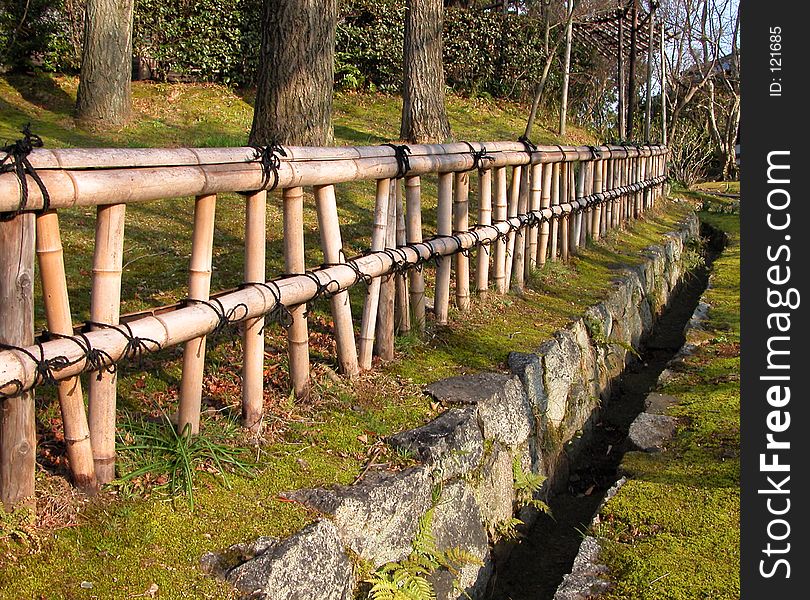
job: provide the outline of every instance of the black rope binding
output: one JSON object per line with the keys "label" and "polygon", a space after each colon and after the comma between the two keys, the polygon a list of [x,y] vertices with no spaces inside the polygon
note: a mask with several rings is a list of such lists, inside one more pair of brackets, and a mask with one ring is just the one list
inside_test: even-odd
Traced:
{"label": "black rope binding", "polygon": [[[35,345],[39,351],[39,357],[38,357],[25,348],[10,344],[0,343],[0,350],[15,350],[27,356],[35,365],[35,370],[34,383],[32,387],[43,384],[48,384],[55,385],[57,381],[54,373],[75,364],[84,358],[73,361],[62,355],[46,359],[43,344],[39,341],[35,341]],[[0,397],[7,398],[15,396],[22,392],[24,386],[22,382],[16,378],[6,383],[14,386],[14,390],[10,393],[3,393]]]}
{"label": "black rope binding", "polygon": [[525,135],[521,135],[517,141],[523,144],[525,151],[531,157],[533,152],[537,151],[537,146]]}
{"label": "black rope binding", "polygon": [[484,169],[482,164],[483,160],[494,161],[494,158],[490,155],[488,155],[486,147],[482,145],[481,150],[475,150],[474,146],[469,141],[462,140],[462,142],[468,146],[471,155],[473,159],[473,164],[469,170],[476,170],[480,171]]}
{"label": "black rope binding", "polygon": [[409,155],[412,152],[408,145],[398,145],[391,143],[387,143],[383,145],[394,149],[397,162],[397,173],[395,177],[398,179],[405,177],[410,170]]}
{"label": "black rope binding", "polygon": [[0,161],[0,174],[9,173],[15,173],[19,182],[20,190],[20,202],[17,210],[0,214],[0,221],[6,221],[11,220],[26,209],[29,197],[27,175],[31,177],[40,189],[43,199],[43,212],[48,210],[50,206],[50,196],[41,178],[29,161],[28,157],[34,148],[40,148],[44,145],[42,139],[30,131],[30,122],[20,130],[24,137],[0,149],[7,154]]}
{"label": "black rope binding", "polygon": [[[287,154],[281,144],[274,140],[265,146],[252,146],[255,153],[249,162],[258,162],[262,170],[262,181],[259,189],[266,189],[271,192],[276,188],[279,182],[279,170],[281,163],[281,156],[287,157]],[[239,193],[246,194],[251,192],[241,192]],[[272,184],[268,186],[272,179]]]}
{"label": "black rope binding", "polygon": [[[278,323],[283,329],[288,329],[292,326],[293,320],[293,316],[290,310],[286,306],[281,303],[281,292],[277,283],[273,281],[268,282],[243,282],[237,288],[241,290],[250,287],[260,287],[268,290],[274,300],[273,307],[266,314],[267,318]],[[265,331],[263,326],[258,333],[260,335]]]}
{"label": "black rope binding", "polygon": [[[152,352],[156,352],[162,349],[162,345],[157,341],[151,338],[144,338],[134,335],[131,326],[127,323],[121,323],[116,325],[87,320],[82,331],[87,332],[94,328],[114,330],[125,338],[126,342],[121,358],[125,360],[137,360],[138,364],[142,365],[143,358],[146,353]],[[149,343],[153,346],[151,349]]]}
{"label": "black rope binding", "polygon": [[[226,311],[223,304],[218,298],[215,297],[208,300],[186,298],[181,302],[186,306],[193,304],[201,304],[207,307],[214,312],[218,319],[217,323],[209,335],[211,338],[218,336],[229,326],[246,318],[250,309],[243,303],[239,303],[232,307],[230,310]],[[240,309],[244,312],[240,315],[239,311]]]}

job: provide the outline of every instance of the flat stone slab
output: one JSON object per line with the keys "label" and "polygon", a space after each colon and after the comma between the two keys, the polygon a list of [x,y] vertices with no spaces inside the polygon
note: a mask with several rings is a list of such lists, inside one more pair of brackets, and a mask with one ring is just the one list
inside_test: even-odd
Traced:
{"label": "flat stone slab", "polygon": [[663,448],[667,441],[671,440],[675,433],[677,421],[674,417],[643,412],[631,424],[628,435],[628,440],[633,447],[646,452],[654,452],[659,451]]}
{"label": "flat stone slab", "polygon": [[519,378],[495,373],[480,373],[472,375],[462,375],[441,380],[427,386],[424,391],[440,402],[451,405],[476,405],[484,438],[497,440],[509,446],[514,447],[525,442],[533,432],[534,418],[525,392]]}
{"label": "flat stone slab", "polygon": [[664,415],[667,408],[678,403],[680,401],[675,397],[670,395],[657,393],[650,393],[645,399],[645,412],[655,414]]}
{"label": "flat stone slab", "polygon": [[254,600],[350,600],[353,594],[354,580],[351,562],[345,553],[334,524],[324,520],[314,523],[288,538],[265,547],[258,556],[231,570],[226,578],[243,594],[243,598]]}
{"label": "flat stone slab", "polygon": [[483,436],[478,423],[477,407],[470,406],[461,408],[451,408],[426,425],[389,436],[388,443],[394,447],[410,450],[424,465],[439,470],[443,479],[448,479],[469,473],[480,465],[483,454]]}
{"label": "flat stone slab", "polygon": [[285,493],[285,497],[332,516],[342,542],[355,553],[377,566],[404,558],[411,550],[411,543],[416,534],[419,519],[430,508],[433,483],[428,469],[420,467],[400,472],[371,472],[357,485],[326,488],[303,489]]}

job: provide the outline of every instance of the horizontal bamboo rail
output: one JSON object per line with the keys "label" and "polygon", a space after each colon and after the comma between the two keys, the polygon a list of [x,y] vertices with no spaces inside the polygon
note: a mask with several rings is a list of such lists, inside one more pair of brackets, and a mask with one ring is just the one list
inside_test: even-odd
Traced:
{"label": "horizontal bamboo rail", "polygon": [[[648,181],[618,188],[568,203],[510,218],[486,227],[476,227],[465,233],[440,237],[398,249],[404,261],[413,264],[421,264],[437,256],[445,257],[478,245],[492,243],[500,236],[538,219],[558,218],[596,203],[600,203],[662,183],[666,180],[663,175]],[[319,287],[335,282],[343,291],[357,283],[359,271],[364,277],[378,277],[390,272],[395,262],[390,253],[372,252],[341,264],[311,271],[313,277],[307,275],[293,276],[274,281],[280,303],[285,306],[297,306],[317,296]],[[134,338],[150,340],[147,351],[174,346],[213,333],[220,321],[207,306],[190,305],[157,315],[143,317],[128,323]],[[0,351],[0,394],[19,393],[38,385],[37,363],[25,353],[15,350]],[[266,286],[249,286],[217,297],[224,313],[238,313],[244,320],[266,315],[277,309],[276,298]],[[41,347],[45,361],[64,357],[69,364],[53,373],[55,379],[62,380],[92,369],[79,345],[71,340],[60,338],[24,348],[33,355],[37,355]],[[102,365],[114,363],[124,358],[127,343],[119,333],[108,329],[83,334],[93,347],[104,352]]]}
{"label": "horizontal bamboo rail", "polygon": [[[49,321],[53,334],[34,341],[9,338],[0,353],[0,398],[21,398],[42,383],[58,383],[67,432],[86,446],[88,421],[82,413],[80,375],[91,370],[89,432],[95,466],[78,446],[68,453],[75,480],[87,488],[109,480],[114,474],[116,364],[176,345],[186,345],[178,422],[198,431],[205,338],[231,323],[241,325],[244,349],[243,380],[243,424],[255,433],[261,432],[263,404],[264,321],[278,320],[287,329],[291,388],[301,401],[309,395],[307,304],[320,297],[330,297],[339,367],[348,377],[369,366],[372,343],[384,360],[393,357],[394,319],[397,331],[425,330],[426,309],[423,264],[437,261],[433,321],[447,323],[451,282],[455,281],[454,305],[463,312],[471,304],[469,249],[479,249],[474,274],[479,301],[484,301],[491,282],[498,293],[523,286],[532,269],[550,260],[564,260],[584,242],[645,213],[663,193],[667,150],[664,146],[532,147],[519,142],[463,143],[458,144],[332,148],[290,147],[197,149],[95,149],[35,150],[28,155],[27,197],[15,172],[0,174],[0,213],[39,213],[43,239],[38,241],[43,269],[43,296],[60,313]],[[119,319],[125,204],[190,196],[197,198],[188,301]],[[91,327],[73,335],[59,239],[57,210],[75,206],[98,207]],[[245,191],[245,280],[238,289],[209,294],[215,195]],[[372,247],[352,259],[343,253],[335,183],[377,180],[377,204]],[[265,280],[266,192],[278,188],[283,191],[285,275]],[[303,193],[307,186],[314,192],[324,264],[311,270],[305,264],[303,242]],[[424,238],[420,175],[439,176],[437,234]],[[359,359],[347,290],[360,282],[370,285],[359,336]],[[478,173],[476,205],[470,206],[469,190],[473,171]],[[0,432],[7,444],[16,443],[14,430]],[[469,214],[476,207],[479,222],[470,227]],[[30,436],[29,427],[17,424],[20,435]]]}

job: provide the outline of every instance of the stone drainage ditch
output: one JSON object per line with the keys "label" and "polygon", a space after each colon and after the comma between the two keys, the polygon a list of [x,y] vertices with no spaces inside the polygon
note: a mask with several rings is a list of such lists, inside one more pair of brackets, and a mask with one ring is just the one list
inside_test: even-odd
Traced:
{"label": "stone drainage ditch", "polygon": [[490,600],[552,600],[565,574],[569,573],[586,531],[607,492],[619,478],[618,468],[624,454],[631,449],[627,439],[630,424],[645,408],[645,399],[654,388],[661,372],[685,343],[684,330],[707,285],[712,262],[724,244],[718,233],[703,226],[700,234],[709,240],[704,258],[706,263],[686,278],[644,343],[640,358],[626,369],[618,382],[610,399],[601,410],[599,418],[571,466],[568,484],[565,490],[549,498],[552,516],[540,514],[523,539],[508,552],[494,554],[507,555],[504,561],[497,561],[486,598]]}

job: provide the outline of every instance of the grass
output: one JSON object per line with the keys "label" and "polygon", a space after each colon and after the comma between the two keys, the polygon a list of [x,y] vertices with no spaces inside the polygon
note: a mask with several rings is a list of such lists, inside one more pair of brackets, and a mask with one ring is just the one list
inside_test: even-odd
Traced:
{"label": "grass", "polygon": [[[607,285],[625,266],[640,261],[640,250],[674,228],[690,208],[686,204],[666,205],[621,234],[613,233],[600,244],[587,247],[568,266],[552,262],[533,276],[533,286],[523,296],[494,297],[485,307],[476,303],[468,316],[452,313],[449,327],[430,327],[426,339],[404,338],[397,343],[399,361],[378,367],[349,385],[334,376],[335,354],[327,302],[318,302],[310,309],[310,344],[313,363],[313,398],[307,405],[293,403],[288,396],[286,337],[278,326],[268,326],[266,334],[265,398],[266,424],[263,441],[256,446],[231,425],[239,414],[241,349],[238,339],[225,335],[209,344],[203,395],[203,435],[228,448],[246,448],[252,476],[232,474],[224,481],[214,475],[215,462],[208,453],[195,463],[180,463],[189,476],[182,485],[195,503],[173,502],[155,488],[169,481],[166,474],[147,470],[111,487],[90,502],[75,496],[65,482],[66,464],[58,405],[51,390],[38,390],[38,529],[15,517],[7,519],[12,535],[0,535],[0,597],[88,598],[82,583],[92,583],[91,594],[103,598],[138,597],[157,584],[161,598],[232,598],[229,587],[201,573],[198,565],[201,554],[264,535],[287,536],[318,517],[298,504],[283,501],[278,494],[296,488],[350,483],[370,458],[398,467],[404,458],[381,448],[383,436],[426,422],[441,410],[422,394],[421,385],[449,375],[486,369],[503,370],[509,350],[530,350],[604,296]],[[76,128],[70,115],[77,84],[75,77],[0,76],[0,138],[14,139],[20,126],[29,121],[48,146],[216,146],[245,144],[251,116],[251,95],[215,85],[134,83],[136,120],[120,130],[99,134]],[[168,304],[185,297],[194,200],[186,197],[128,207],[122,296],[124,313]],[[141,365],[124,366],[119,372],[119,409],[149,423],[175,411],[181,365],[179,348],[145,357]],[[345,93],[335,96],[334,116],[337,144],[377,144],[397,137],[400,105],[396,96]],[[525,107],[450,96],[447,103],[453,131],[460,140],[516,139],[523,129]],[[88,209],[59,211],[74,321],[87,319],[95,211]],[[218,199],[212,290],[228,288],[241,282],[244,200],[233,194]],[[340,220],[348,256],[369,246],[374,182],[341,186],[338,191]],[[268,274],[282,273],[280,198],[272,194],[268,209]],[[321,263],[313,201],[307,197],[305,232],[308,266]],[[154,461],[146,448],[123,450],[119,474],[123,478]],[[435,179],[425,178],[423,183],[425,235],[435,232]],[[189,447],[167,429],[150,429],[152,435],[186,453]],[[351,291],[355,317],[359,317],[364,289],[359,285]],[[594,143],[587,133],[571,126],[570,143]],[[562,142],[544,128],[535,138],[536,143]],[[121,428],[124,445],[138,446],[133,432]],[[36,315],[38,327],[45,322],[39,306]]]}
{"label": "grass", "polygon": [[662,387],[661,392],[675,396],[680,401],[669,410],[680,422],[675,441],[663,452],[655,454],[632,452],[625,456],[622,467],[631,477],[601,512],[601,521],[595,531],[602,548],[601,560],[609,566],[615,587],[605,598],[638,600],[703,598],[737,599],[740,593],[739,570],[739,482],[740,474],[739,451],[740,436],[739,351],[740,256],[738,215],[703,212],[700,219],[728,233],[730,244],[715,262],[710,287],[704,297],[711,307],[704,331],[690,333],[689,341],[699,344],[696,352],[685,359],[675,378]]}

